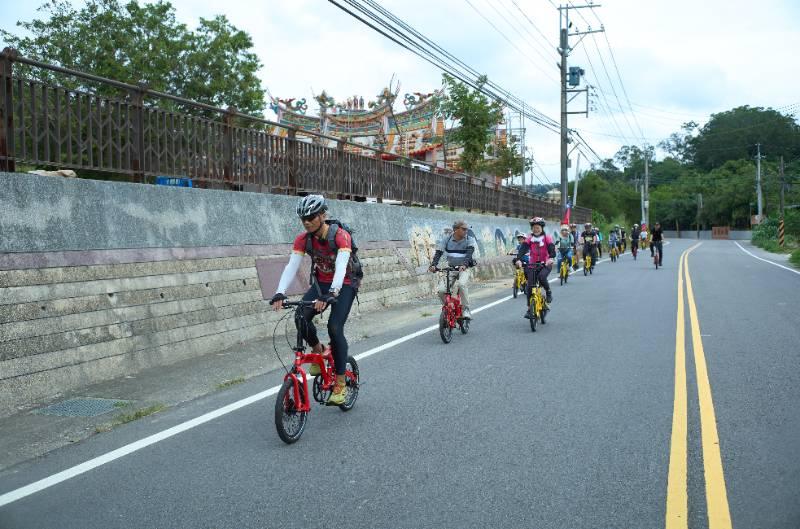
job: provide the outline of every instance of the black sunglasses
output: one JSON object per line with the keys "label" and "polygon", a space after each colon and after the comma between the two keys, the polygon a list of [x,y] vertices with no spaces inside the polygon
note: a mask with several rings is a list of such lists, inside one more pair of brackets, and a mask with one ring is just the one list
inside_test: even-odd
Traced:
{"label": "black sunglasses", "polygon": [[318,215],[319,214],[313,214],[315,215],[302,216],[301,219],[302,221],[309,222],[314,220]]}

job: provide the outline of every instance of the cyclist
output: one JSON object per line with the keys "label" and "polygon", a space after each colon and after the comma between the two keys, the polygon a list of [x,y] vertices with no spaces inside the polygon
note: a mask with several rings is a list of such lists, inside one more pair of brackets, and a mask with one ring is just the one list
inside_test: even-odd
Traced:
{"label": "cyclist", "polygon": [[619,243],[616,232],[617,231],[611,230],[609,234],[608,244],[609,246],[609,252],[611,252],[613,248],[617,247]]}
{"label": "cyclist", "polygon": [[558,253],[556,268],[560,274],[562,260],[566,259],[571,265],[572,256],[575,245],[575,240],[569,230],[567,225],[562,225],[559,236],[554,240]]}
{"label": "cyclist", "polygon": [[[305,231],[295,238],[291,256],[282,273],[277,290],[270,302],[274,310],[280,310],[286,297],[285,292],[297,273],[303,256],[309,251],[312,263],[310,288],[303,297],[303,301],[315,301],[314,305],[303,309],[302,318],[295,322],[307,343],[312,347],[314,353],[323,354],[324,348],[318,337],[313,321],[314,316],[321,313],[331,304],[331,310],[327,326],[328,334],[331,341],[336,373],[336,383],[327,403],[331,405],[339,405],[345,402],[347,395],[345,380],[345,371],[348,352],[348,343],[344,334],[344,327],[357,292],[353,285],[352,273],[352,238],[348,231],[326,220],[328,206],[323,195],[312,194],[301,198],[296,206],[296,213],[301,220]],[[320,375],[319,366],[314,364],[309,367],[309,375]],[[333,240],[336,249],[331,248],[328,236],[331,229],[335,229]]]}
{"label": "cyclist", "polygon": [[[468,224],[463,220],[458,220],[453,223],[453,232],[438,243],[429,271],[435,272],[442,254],[446,255],[448,266],[460,268],[451,285],[453,294],[459,293],[461,297],[463,319],[471,320],[471,313],[469,303],[469,289],[470,272],[469,268],[475,265],[473,258],[474,250],[477,244],[474,238],[468,235]],[[438,287],[438,294],[443,304],[447,289],[446,280],[446,275],[441,280]]]}
{"label": "cyclist", "polygon": [[621,247],[621,249],[620,253],[624,253],[624,252],[627,248],[627,238],[626,231],[624,227],[620,227],[618,234],[618,242]]}
{"label": "cyclist", "polygon": [[601,231],[600,232],[599,227],[594,227],[593,230],[596,237],[595,242],[596,240],[596,246],[598,253],[599,257],[602,257],[602,241],[603,239]]}
{"label": "cyclist", "polygon": [[[517,255],[519,252],[521,247],[525,240],[526,236],[522,233],[518,233],[517,237],[517,245],[514,250],[508,253],[507,255]],[[523,263],[526,264],[528,263],[528,257],[526,254],[523,258]]]}
{"label": "cyclist", "polygon": [[632,227],[631,232],[631,246],[632,252],[635,248],[638,252],[639,245],[639,241],[641,236],[641,231],[639,225],[635,223]]}
{"label": "cyclist", "polygon": [[592,266],[595,266],[597,259],[597,253],[596,236],[591,223],[588,222],[584,224],[584,231],[581,233],[579,241],[583,246],[583,252],[584,260],[587,255],[591,255],[592,259]]}
{"label": "cyclist", "polygon": [[530,254],[529,264],[526,268],[527,283],[526,294],[528,305],[524,318],[531,319],[530,306],[530,300],[532,289],[534,283],[532,263],[544,263],[538,274],[539,284],[545,289],[547,304],[552,302],[552,294],[547,277],[552,269],[555,252],[555,245],[551,237],[545,234],[544,230],[546,223],[542,217],[533,217],[530,221],[531,233],[526,239],[516,257],[512,261],[518,267],[522,267],[522,259],[525,254]]}
{"label": "cyclist", "polygon": [[658,265],[662,267],[663,255],[663,232],[660,223],[656,222],[651,232],[650,239],[650,244],[651,256],[654,256],[654,251],[653,247],[657,246],[659,253],[659,261]]}
{"label": "cyclist", "polygon": [[646,225],[643,224],[642,227],[640,237],[640,241],[642,249],[647,247],[648,239],[648,234]]}
{"label": "cyclist", "polygon": [[[577,247],[579,236],[577,232],[577,225],[573,223],[570,226],[570,234],[573,239],[573,247],[574,255],[579,256],[578,245]],[[577,270],[577,258],[576,262],[573,266],[573,270]]]}

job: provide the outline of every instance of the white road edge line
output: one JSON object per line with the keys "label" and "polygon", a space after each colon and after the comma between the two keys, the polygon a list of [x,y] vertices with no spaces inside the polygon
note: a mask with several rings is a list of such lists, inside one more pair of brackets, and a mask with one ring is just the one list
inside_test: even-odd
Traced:
{"label": "white road edge line", "polygon": [[[276,394],[281,389],[278,385],[192,419],[109,452],[20,488],[11,491],[0,496],[0,507],[4,506],[87,472],[108,463],[183,432]],[[368,350],[355,356],[356,360],[368,357],[420,336],[438,328],[438,323]],[[511,299],[513,296],[507,296],[477,308],[472,311],[476,313],[493,307]]]}
{"label": "white road edge line", "polygon": [[[108,463],[200,425],[276,394],[281,387],[278,385],[205,414],[109,452],[25,486],[0,495],[0,507],[7,505]],[[366,351],[355,356],[356,361],[373,355],[432,331],[438,328],[438,323]],[[513,296],[507,296],[471,311],[476,313],[493,307],[511,299]],[[598,263],[610,260],[606,258],[598,260]],[[579,268],[571,273],[583,270]]]}
{"label": "white road edge line", "polygon": [[800,275],[800,271],[792,269],[782,265],[755,255],[744,248],[738,242],[734,241],[735,244],[744,252],[751,256],[757,259],[773,265],[794,273]]}

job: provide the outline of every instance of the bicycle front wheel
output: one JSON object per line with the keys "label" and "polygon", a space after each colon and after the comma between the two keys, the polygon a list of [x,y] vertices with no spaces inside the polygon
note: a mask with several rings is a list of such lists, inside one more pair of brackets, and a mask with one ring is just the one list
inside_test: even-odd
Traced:
{"label": "bicycle front wheel", "polygon": [[[289,445],[299,440],[305,428],[307,420],[307,412],[298,410],[300,403],[295,402],[293,381],[290,378],[285,380],[278,393],[275,405],[275,423],[280,439]],[[307,398],[301,385],[299,393],[300,399]]]}
{"label": "bicycle front wheel", "polygon": [[360,376],[358,364],[353,356],[348,356],[346,367],[346,378],[347,396],[344,403],[338,407],[343,411],[348,411],[353,408],[358,397],[359,389]]}
{"label": "bicycle front wheel", "polygon": [[448,319],[446,315],[445,311],[442,311],[440,316],[439,323],[439,330],[440,336],[443,342],[447,344],[452,340],[452,329],[449,325]]}

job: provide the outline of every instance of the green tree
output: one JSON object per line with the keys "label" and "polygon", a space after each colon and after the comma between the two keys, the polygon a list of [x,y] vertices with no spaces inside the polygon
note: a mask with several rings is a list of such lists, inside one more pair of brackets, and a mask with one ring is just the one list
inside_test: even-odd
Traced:
{"label": "green tree", "polygon": [[514,136],[511,136],[509,141],[500,143],[492,149],[494,158],[486,163],[486,168],[495,176],[503,178],[520,175],[529,170],[532,166],[532,159],[524,157],[520,152],[519,140]]}
{"label": "green tree", "polygon": [[791,116],[786,116],[774,110],[757,107],[741,106],[728,111],[712,115],[710,119],[699,131],[698,135],[689,140],[689,151],[691,160],[698,169],[707,170],[722,166],[728,160],[750,159],[757,154],[756,144],[761,144],[761,153],[773,157],[784,155],[787,159],[800,156],[800,127]]}
{"label": "green tree", "polygon": [[682,163],[688,162],[691,155],[691,142],[694,133],[697,129],[699,125],[695,121],[690,121],[682,124],[680,132],[672,133],[669,137],[658,144],[661,149],[669,153],[672,158]]}
{"label": "green tree", "polygon": [[445,116],[450,119],[454,119],[459,122],[459,126],[453,129],[448,136],[455,142],[463,146],[463,151],[460,157],[460,166],[465,172],[474,174],[480,171],[484,165],[484,156],[491,137],[491,129],[502,121],[502,104],[498,101],[493,101],[484,95],[480,90],[488,80],[486,76],[479,77],[477,84],[478,89],[473,89],[444,73],[443,82],[447,90],[447,94],[442,103],[442,109]]}
{"label": "green tree", "polygon": [[[30,32],[31,36],[21,37],[0,29],[0,37],[26,57],[132,84],[143,83],[152,89],[206,104],[223,107],[232,106],[245,113],[260,114],[266,107],[263,88],[256,74],[261,65],[258,58],[252,51],[253,43],[249,35],[231,25],[225,17],[220,15],[209,20],[201,18],[197,29],[192,31],[176,20],[174,7],[168,2],[140,4],[135,0],[123,4],[116,0],[88,0],[82,8],[76,10],[67,0],[49,0],[38,9],[42,16],[33,20],[16,22],[18,26]],[[100,84],[96,85],[58,75],[58,84],[70,88],[90,88],[103,95],[120,96],[118,89]],[[24,72],[52,83],[52,73],[39,69]],[[26,71],[18,64],[19,71]]]}

